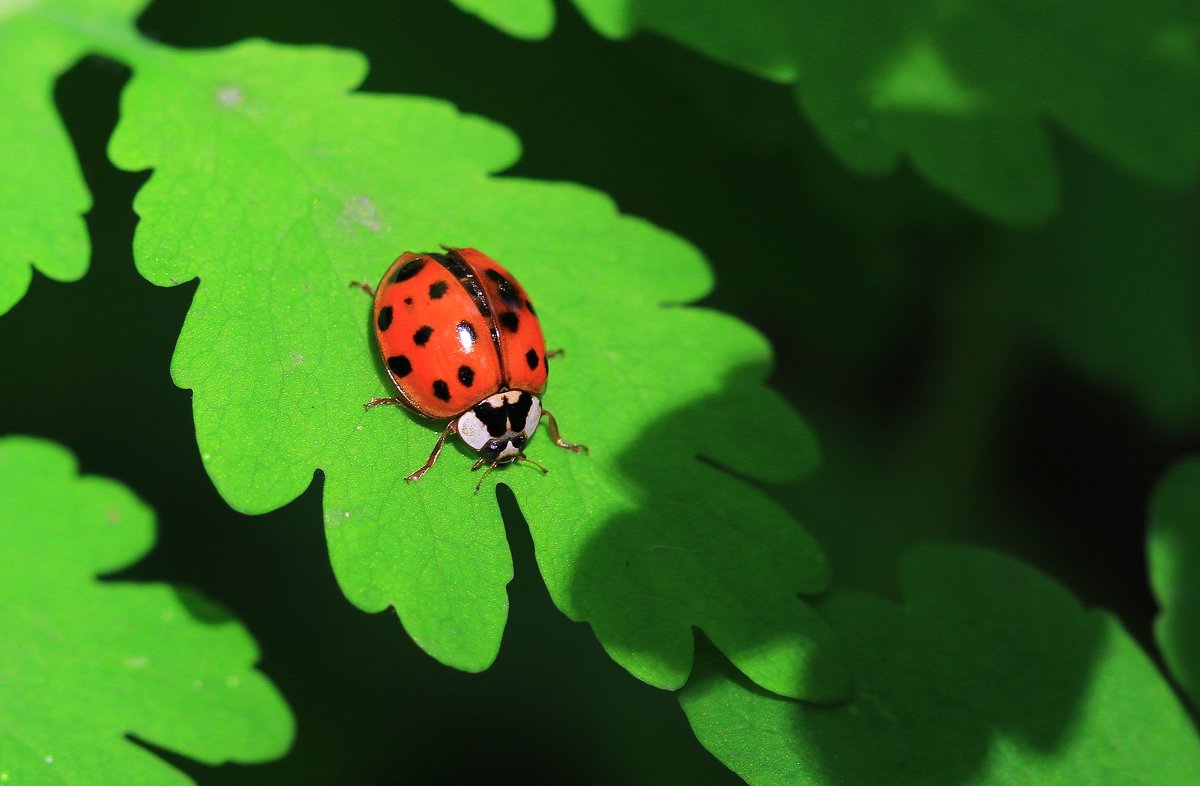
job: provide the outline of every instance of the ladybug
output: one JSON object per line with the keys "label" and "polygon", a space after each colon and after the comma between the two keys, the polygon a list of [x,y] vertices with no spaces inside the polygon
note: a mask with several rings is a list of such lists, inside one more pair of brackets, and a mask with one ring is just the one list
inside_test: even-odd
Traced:
{"label": "ladybug", "polygon": [[368,410],[383,403],[403,406],[428,419],[449,419],[425,464],[405,478],[417,482],[435,463],[447,437],[456,434],[480,455],[471,470],[488,465],[475,490],[493,469],[517,461],[532,463],[544,473],[548,470],[525,456],[524,449],[544,416],[548,421],[551,437],[558,446],[577,453],[588,448],[563,441],[554,416],[540,405],[548,374],[548,356],[539,319],[523,287],[494,260],[476,249],[443,247],[445,253],[402,253],[388,269],[374,291],[365,283],[351,282],[373,296],[373,327],[383,362],[400,395],[395,397],[373,398],[363,406]]}

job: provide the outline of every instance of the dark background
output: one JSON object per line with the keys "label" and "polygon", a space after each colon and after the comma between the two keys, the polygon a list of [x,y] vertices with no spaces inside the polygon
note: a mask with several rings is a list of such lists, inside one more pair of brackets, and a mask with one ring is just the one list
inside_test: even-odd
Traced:
{"label": "dark background", "polygon": [[[769,335],[779,358],[772,382],[818,430],[827,463],[803,484],[771,489],[828,547],[839,584],[894,594],[894,556],[909,542],[931,538],[988,545],[1016,554],[1051,573],[1085,602],[1113,609],[1147,648],[1154,611],[1144,568],[1144,508],[1155,479],[1173,459],[1200,445],[1200,416],[1155,428],[1129,398],[1089,379],[1023,320],[1022,267],[1055,229],[1011,230],[979,217],[904,170],[884,179],[859,179],[831,157],[802,120],[789,90],[722,67],[657,37],[614,43],[596,36],[565,3],[553,38],[537,44],[511,39],[445,3],[378,0],[338,4],[161,0],[139,22],[144,33],[174,46],[216,46],[252,36],[359,48],[372,62],[364,90],[429,94],[504,124],[520,135],[525,153],[512,175],[580,182],[610,193],[620,206],[694,242],[714,264],[718,285],[705,304],[735,313]],[[217,496],[202,469],[194,442],[189,393],[170,384],[168,362],[196,284],[159,290],[137,276],[131,257],[132,197],[146,175],[118,172],[104,155],[126,69],[90,56],[62,77],[55,92],[96,202],[88,217],[94,248],[92,267],[82,282],[62,285],[37,276],[28,296],[0,321],[0,433],[26,433],[60,441],[79,456],[84,472],[112,476],[136,490],[159,514],[160,539],[152,555],[123,577],[189,583],[231,608],[262,645],[262,666],[293,706],[299,729],[295,749],[277,764],[211,768],[164,753],[203,784],[381,784],[510,780],[521,783],[737,783],[694,739],[673,697],[637,682],[607,659],[586,626],[570,623],[554,609],[538,577],[528,534],[505,489],[500,491],[516,565],[511,617],[497,664],[484,675],[465,675],[437,664],[414,647],[392,614],[363,615],[344,601],[330,573],[321,526],[319,473],[307,494],[280,511],[253,518],[234,513]],[[1125,178],[1066,138],[1059,138],[1066,201],[1110,195],[1114,205],[1143,197],[1165,213],[1198,216],[1196,193],[1168,195]],[[1181,248],[1197,253],[1195,232]]]}

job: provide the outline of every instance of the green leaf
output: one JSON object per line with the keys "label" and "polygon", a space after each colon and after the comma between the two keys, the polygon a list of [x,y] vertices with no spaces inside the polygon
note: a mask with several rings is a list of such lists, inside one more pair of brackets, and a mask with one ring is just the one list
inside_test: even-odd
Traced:
{"label": "green leaf", "polygon": [[468,13],[474,14],[506,33],[515,37],[534,40],[546,38],[552,31],[554,24],[554,6],[551,0],[452,0],[459,8]]}
{"label": "green leaf", "polygon": [[1194,181],[1200,157],[1200,28],[1190,4],[1169,0],[1132,5],[1114,0],[1086,5],[1068,0],[990,5],[919,2],[816,3],[809,0],[756,0],[739,3],[686,0],[573,0],[592,25],[605,36],[624,37],[639,29],[655,32],[750,73],[795,87],[797,100],[822,139],[851,169],[875,176],[893,170],[904,156],[931,182],[993,218],[1020,226],[1045,221],[1058,206],[1058,178],[1046,119],[1131,173],[1163,185],[1176,186]]}
{"label": "green leaf", "polygon": [[123,736],[128,735],[207,763],[263,761],[281,756],[289,748],[294,730],[290,712],[272,684],[252,666],[259,656],[253,641],[240,625],[194,593],[176,586],[98,580],[99,575],[125,568],[149,550],[155,538],[152,512],[123,486],[106,479],[79,475],[71,454],[55,444],[29,438],[0,438],[0,615],[5,645],[0,648],[0,782],[22,785],[107,783],[118,773],[121,784],[188,784],[191,779]]}
{"label": "green leaf", "polygon": [[[156,169],[136,200],[135,258],[143,275],[161,286],[201,278],[171,366],[176,384],[193,390],[197,437],[207,469],[221,494],[239,511],[259,513],[288,503],[323,471],[325,519],[333,569],[348,599],[366,611],[395,607],[412,639],[441,661],[465,670],[484,670],[496,656],[505,620],[512,565],[498,508],[490,494],[473,495],[467,450],[451,448],[418,484],[402,479],[426,460],[440,426],[396,410],[362,411],[366,399],[391,394],[369,332],[370,301],[349,281],[375,281],[398,253],[450,244],[483,248],[512,270],[533,295],[552,347],[564,347],[545,399],[569,438],[592,446],[591,456],[569,455],[538,434],[528,452],[551,471],[545,478],[528,466],[511,466],[487,479],[511,484],[528,516],[544,578],[557,605],[573,619],[590,621],[609,654],[641,679],[667,689],[681,686],[690,670],[693,626],[701,626],[758,683],[782,694],[825,700],[844,694],[848,680],[824,625],[796,595],[821,591],[829,578],[825,559],[812,539],[757,489],[696,458],[699,453],[742,474],[769,481],[794,477],[815,461],[815,443],[803,422],[762,385],[771,355],[763,338],[741,322],[708,310],[677,306],[707,293],[712,275],[694,248],[643,222],[619,215],[607,197],[576,185],[493,177],[517,159],[518,143],[509,131],[425,97],[349,94],[367,68],[356,53],[251,42],[216,51],[174,52],[145,44],[128,54],[138,62],[109,152],[120,167]],[[710,405],[726,396],[736,407]]]}
{"label": "green leaf", "polygon": [[696,672],[680,700],[702,744],[752,784],[925,784],[929,785],[994,784],[1143,784],[1161,786],[1200,784],[1200,742],[1185,711],[1150,661],[1109,613],[1085,610],[1057,584],[1031,568],[999,554],[964,548],[928,546],[912,550],[900,564],[906,604],[903,608],[866,593],[840,592],[823,604],[821,610],[846,640],[856,680],[855,700],[840,708],[822,708],[769,696],[732,673],[713,656],[698,658]]}
{"label": "green leaf", "polygon": [[1200,225],[1195,219],[1200,202],[1194,194],[1184,199],[1142,187],[1076,156],[1068,158],[1068,196],[1062,214],[1043,230],[1010,240],[1012,267],[1018,274],[1019,307],[1034,331],[1086,376],[1104,384],[1133,402],[1157,430],[1163,433],[1188,433],[1200,424],[1200,268]]}
{"label": "green leaf", "polygon": [[1200,458],[1190,458],[1173,466],[1160,481],[1153,495],[1149,515],[1148,558],[1151,583],[1161,610],[1155,624],[1155,635],[1169,668],[1196,706],[1200,706]]}
{"label": "green leaf", "polygon": [[53,280],[77,281],[87,270],[90,246],[83,215],[92,205],[73,147],[54,105],[53,90],[55,79],[88,51],[88,40],[78,29],[89,25],[128,28],[145,0],[115,0],[105,3],[80,0],[45,3],[40,0],[0,0],[0,62],[6,64],[0,85],[0,150],[4,150],[4,163],[0,173],[0,316],[12,308],[27,292],[34,267]]}

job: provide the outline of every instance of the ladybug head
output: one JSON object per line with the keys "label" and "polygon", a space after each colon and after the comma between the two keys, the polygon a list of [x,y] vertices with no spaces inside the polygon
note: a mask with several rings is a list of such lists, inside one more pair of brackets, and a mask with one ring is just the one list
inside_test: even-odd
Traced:
{"label": "ladybug head", "polygon": [[542,414],[540,399],[529,392],[511,390],[493,394],[460,416],[457,422],[457,432],[466,444],[480,453],[487,464],[504,464],[512,462],[522,456],[524,447],[537,428]]}

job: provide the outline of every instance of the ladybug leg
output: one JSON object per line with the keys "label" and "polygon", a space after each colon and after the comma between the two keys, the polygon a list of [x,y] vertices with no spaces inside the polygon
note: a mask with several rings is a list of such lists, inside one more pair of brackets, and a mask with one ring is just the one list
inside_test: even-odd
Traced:
{"label": "ladybug leg", "polygon": [[451,420],[443,431],[439,436],[429,457],[423,466],[405,478],[406,482],[414,482],[420,479],[435,463],[442,449],[445,439],[451,435],[457,433],[456,425],[457,421]]}
{"label": "ladybug leg", "polygon": [[485,457],[480,457],[473,465],[471,468],[471,471],[476,471],[485,463],[486,459]]}
{"label": "ladybug leg", "polygon": [[365,292],[373,298],[374,298],[376,294],[375,289],[365,282],[351,281],[348,286],[355,287],[359,287]]}
{"label": "ladybug leg", "polygon": [[589,452],[587,446],[579,444],[568,443],[561,438],[557,423],[553,415],[547,410],[543,410],[543,416],[547,417],[549,425],[551,438],[558,446],[576,453],[582,452],[586,453]]}
{"label": "ladybug leg", "polygon": [[530,459],[522,453],[517,456],[516,460],[522,462],[531,464],[540,470],[543,475],[548,474],[550,471],[539,463]]}
{"label": "ladybug leg", "polygon": [[485,472],[481,476],[476,486],[474,493],[478,494],[481,488],[483,481],[498,465],[499,462],[495,461],[490,464]]}
{"label": "ladybug leg", "polygon": [[363,405],[365,410],[368,410],[376,406],[383,404],[394,404],[400,406],[406,406],[405,400],[398,397],[389,397],[383,398],[375,397]]}

